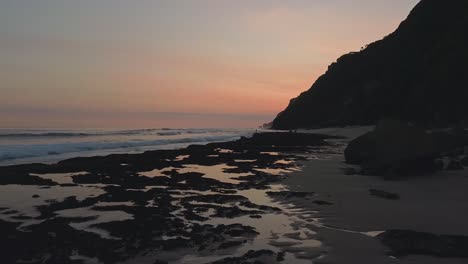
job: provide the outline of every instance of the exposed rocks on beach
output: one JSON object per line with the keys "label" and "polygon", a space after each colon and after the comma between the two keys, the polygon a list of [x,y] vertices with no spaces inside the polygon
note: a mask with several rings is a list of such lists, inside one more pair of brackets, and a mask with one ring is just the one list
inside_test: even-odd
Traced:
{"label": "exposed rocks on beach", "polygon": [[[259,236],[268,236],[272,234],[261,234],[255,227],[237,220],[244,217],[258,221],[265,217],[273,218],[285,213],[285,207],[273,200],[285,201],[292,199],[313,197],[313,193],[299,193],[272,189],[283,177],[280,172],[296,169],[296,162],[304,159],[299,153],[306,153],[310,147],[328,146],[326,135],[293,133],[265,133],[231,142],[192,145],[184,149],[148,151],[142,154],[121,154],[102,157],[74,158],[50,165],[34,164],[0,167],[0,187],[23,186],[35,192],[28,194],[32,207],[30,212],[6,208],[0,211],[0,242],[4,250],[2,256],[4,263],[87,263],[86,259],[94,259],[102,263],[114,263],[145,257],[150,259],[142,263],[164,263],[176,260],[184,256],[176,253],[179,249],[187,255],[219,255],[218,263],[270,263],[281,262],[286,258],[308,259],[305,249],[290,244],[299,245],[304,241],[291,239],[287,248],[279,242],[274,252],[269,244],[267,249],[247,251],[236,257],[224,257],[253,242]],[[269,202],[260,203],[255,200],[259,197]],[[282,238],[278,235],[273,240]],[[203,263],[212,262],[199,260]]]}
{"label": "exposed rocks on beach", "polygon": [[[343,206],[343,202],[321,190],[315,193],[313,185],[310,190],[302,191],[284,188],[283,180],[289,176],[280,173],[297,170],[298,162],[313,158],[328,159],[332,156],[341,161],[345,145],[340,138],[313,134],[288,133],[253,136],[260,141],[245,138],[238,141],[191,146],[185,149],[152,151],[141,154],[128,154],[66,160],[53,165],[35,164],[0,167],[0,187],[3,192],[24,192],[32,210],[16,206],[14,202],[0,208],[0,242],[5,250],[4,257],[5,263],[27,262],[32,263],[205,263],[305,263],[328,256],[327,240],[320,241],[324,230],[362,236],[387,246],[393,256],[402,257],[417,254],[441,257],[464,257],[465,238],[461,236],[442,236],[411,231],[363,232],[342,229],[322,223],[320,212],[327,213]],[[358,192],[369,192],[368,199],[376,203],[399,204],[400,191],[377,184]],[[292,145],[274,144],[272,137],[280,140],[288,136]],[[346,179],[363,176],[345,176],[338,166],[336,172]],[[295,141],[295,136],[310,139]],[[353,168],[352,175],[360,171]],[[408,193],[401,193],[406,200]],[[15,183],[15,174],[20,176]],[[1,175],[7,176],[3,182]]]}

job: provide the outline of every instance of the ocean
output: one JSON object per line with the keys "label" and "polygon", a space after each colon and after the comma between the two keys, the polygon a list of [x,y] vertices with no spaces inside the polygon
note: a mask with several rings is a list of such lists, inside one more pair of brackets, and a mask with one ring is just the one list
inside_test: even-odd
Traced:
{"label": "ocean", "polygon": [[46,129],[0,129],[0,166],[30,163],[51,163],[70,158],[96,156],[120,153],[139,153],[150,150],[183,148],[191,144],[206,144],[212,142],[228,141],[238,139],[242,136],[250,136],[256,129],[220,129],[216,128],[198,129],[183,129],[161,128],[156,129],[114,130],[68,130]]}

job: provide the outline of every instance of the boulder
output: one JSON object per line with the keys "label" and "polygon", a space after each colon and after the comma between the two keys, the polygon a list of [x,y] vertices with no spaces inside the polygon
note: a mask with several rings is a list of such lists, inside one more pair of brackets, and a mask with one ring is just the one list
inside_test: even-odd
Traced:
{"label": "boulder", "polygon": [[345,158],[347,163],[361,165],[364,174],[379,175],[384,175],[390,173],[395,174],[425,173],[432,172],[440,168],[435,161],[436,158],[445,156],[457,151],[467,144],[467,138],[466,132],[460,130],[436,132],[427,132],[423,129],[404,122],[393,120],[381,120],[374,130],[350,142],[345,151]]}

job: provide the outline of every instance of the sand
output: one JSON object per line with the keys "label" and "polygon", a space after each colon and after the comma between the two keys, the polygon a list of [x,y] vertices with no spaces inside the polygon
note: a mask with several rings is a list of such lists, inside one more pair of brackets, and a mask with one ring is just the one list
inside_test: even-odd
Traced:
{"label": "sand", "polygon": [[[398,181],[386,181],[379,177],[354,175],[344,175],[342,168],[352,167],[344,163],[344,155],[339,153],[319,159],[313,154],[314,159],[302,162],[302,171],[292,173],[284,182],[291,190],[296,191],[316,192],[319,198],[334,204],[320,207],[307,201],[296,201],[298,205],[317,211],[315,218],[319,218],[320,225],[311,225],[310,228],[318,233],[317,238],[322,241],[327,248],[328,254],[323,258],[313,263],[467,263],[467,259],[443,259],[424,256],[410,256],[400,259],[393,258],[387,255],[388,250],[373,236],[378,233],[365,234],[369,232],[382,231],[393,229],[411,230],[438,234],[461,235],[468,235],[468,175],[467,171],[447,172],[439,172],[428,178],[421,178]],[[351,136],[350,139],[368,131],[371,128],[351,128],[335,130],[331,129],[317,131],[324,133],[338,134]],[[376,189],[398,194],[402,198],[398,200],[389,200],[369,195],[369,189]]]}

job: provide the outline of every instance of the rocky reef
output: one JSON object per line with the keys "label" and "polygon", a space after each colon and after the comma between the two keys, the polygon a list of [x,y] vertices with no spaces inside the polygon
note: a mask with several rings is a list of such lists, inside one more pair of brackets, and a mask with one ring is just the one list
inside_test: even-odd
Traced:
{"label": "rocky reef", "polygon": [[[299,153],[305,153],[311,147],[328,146],[325,135],[292,133],[265,133],[231,142],[213,143],[206,145],[192,145],[183,149],[150,151],[140,154],[121,154],[102,157],[76,158],[62,161],[56,164],[29,164],[5,167],[0,167],[0,190],[2,197],[0,212],[0,244],[2,248],[2,263],[206,263],[278,263],[288,260],[311,259],[320,256],[322,250],[302,246],[305,242],[321,245],[298,221],[288,220],[294,213],[280,203],[296,199],[314,199],[314,193],[298,193],[282,189],[279,183],[285,176],[277,172],[287,172],[297,168],[296,162],[304,159]],[[263,222],[281,224],[282,228],[274,233],[259,230]],[[295,237],[290,234],[300,234],[304,228],[306,237]]]}

